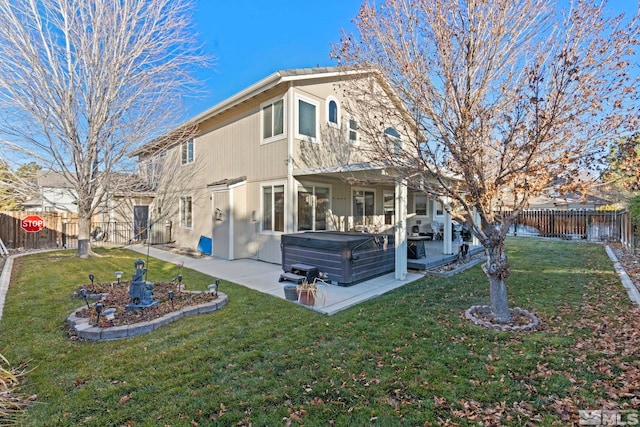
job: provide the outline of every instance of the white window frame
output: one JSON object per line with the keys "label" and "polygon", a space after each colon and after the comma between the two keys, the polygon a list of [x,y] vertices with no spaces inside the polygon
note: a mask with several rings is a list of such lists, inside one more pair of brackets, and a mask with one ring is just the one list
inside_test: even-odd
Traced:
{"label": "white window frame", "polygon": [[[195,161],[195,138],[190,138],[190,139],[181,143],[180,146],[181,165],[189,165]],[[185,145],[186,147],[186,159],[185,156]]]}
{"label": "white window frame", "polygon": [[[396,216],[395,207],[395,191],[390,189],[384,189],[383,192],[382,208],[383,210],[383,223],[386,225],[391,225],[395,224],[395,214]],[[392,206],[392,211],[393,213],[391,217],[391,222],[387,224],[386,217],[387,213],[385,204],[386,200],[389,195],[390,195],[393,202],[391,206]]]}
{"label": "white window frame", "polygon": [[[314,142],[319,142],[320,138],[319,137],[320,128],[319,130],[319,111],[320,103],[312,99],[296,94],[295,99],[296,110],[295,127],[296,138],[302,140]],[[300,101],[301,101],[314,106],[315,110],[315,137],[307,135],[301,134],[299,129],[300,123]]]}
{"label": "white window frame", "polygon": [[[287,105],[285,97],[277,97],[265,102],[260,104],[260,138],[261,144],[265,144],[269,143],[286,138],[287,132]],[[264,108],[275,104],[280,101],[282,101],[283,108],[282,127],[282,133],[278,134],[273,134],[269,137],[265,138],[264,135]],[[272,113],[272,132],[273,130],[273,115]]]}
{"label": "white window frame", "polygon": [[[326,101],[326,120],[328,125],[339,129],[341,123],[340,104],[337,98],[333,96],[329,96]],[[330,121],[330,106],[331,102],[335,102],[336,106],[336,123]]]}
{"label": "white window frame", "polygon": [[[286,206],[287,188],[286,181],[275,181],[271,182],[265,182],[260,185],[260,234],[276,235],[280,235],[285,233],[287,229],[287,217]],[[275,209],[274,198],[275,192],[273,188],[283,186],[283,193],[285,198],[283,207],[284,211],[283,212],[284,218],[282,231],[277,231],[273,230],[275,223]],[[272,188],[271,213],[271,230],[264,230],[264,209],[265,205],[264,196],[264,189],[268,187]]]}
{"label": "white window frame", "polygon": [[[347,124],[346,128],[347,134],[347,138],[348,142],[354,146],[359,146],[360,144],[360,133],[358,129],[359,129],[359,120],[355,117],[350,115],[347,119]],[[351,124],[352,120],[356,125],[356,129],[351,130]],[[351,132],[355,132],[355,140],[351,140]]]}
{"label": "white window frame", "polygon": [[[179,199],[179,221],[180,227],[192,229],[193,227],[194,210],[193,195],[181,195]],[[191,214],[189,218],[190,222],[188,225],[184,215],[184,203],[186,199],[190,199]]]}
{"label": "white window frame", "polygon": [[[327,216],[330,217],[332,210],[332,202],[333,186],[329,184],[316,182],[299,182],[296,188],[296,203],[295,207],[296,215],[296,220],[295,229],[299,232],[300,223],[298,213],[299,205],[298,200],[300,189],[312,189],[313,204],[312,221],[312,231],[318,231],[316,227],[317,221],[316,215],[317,203],[316,187],[328,189],[328,201]],[[330,231],[329,220],[327,219],[326,229],[321,231]]]}
{"label": "white window frame", "polygon": [[[354,187],[351,190],[351,197],[350,201],[351,209],[351,216],[353,223],[354,227],[361,224],[356,224],[356,219],[354,209],[354,200],[355,192],[360,191],[366,193],[368,192],[373,193],[373,213],[370,214],[375,222],[376,212],[376,200],[377,196],[376,194],[376,190],[372,188]],[[362,226],[372,226],[374,224],[362,224]],[[367,216],[366,211],[363,219],[363,223]]]}
{"label": "white window frame", "polygon": [[[444,204],[441,200],[434,199],[433,202],[433,214],[432,218],[435,220],[440,220],[441,223],[444,218],[444,213],[445,211]],[[442,213],[438,214],[438,205],[442,206],[441,207],[441,212]]]}
{"label": "white window frame", "polygon": [[[389,152],[396,156],[402,154],[403,144],[400,134],[393,126],[387,126],[384,131],[385,140],[389,147]],[[394,133],[398,135],[394,135]]]}
{"label": "white window frame", "polygon": [[[429,216],[429,212],[430,200],[425,193],[416,192],[413,196],[413,214],[414,212],[417,217],[427,217]],[[418,215],[416,205],[417,207],[417,199],[420,198],[424,198],[425,208],[425,213],[423,214],[419,214]]]}

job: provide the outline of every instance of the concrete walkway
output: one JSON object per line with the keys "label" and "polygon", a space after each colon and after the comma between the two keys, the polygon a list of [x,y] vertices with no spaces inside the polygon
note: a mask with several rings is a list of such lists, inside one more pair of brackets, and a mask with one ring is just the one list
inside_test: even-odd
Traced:
{"label": "concrete walkway", "polygon": [[[229,261],[211,257],[195,258],[143,245],[131,245],[126,247],[146,256],[148,250],[150,257],[177,264],[183,262],[185,267],[195,270],[208,275],[228,281],[280,298],[285,299],[283,285],[291,282],[279,282],[280,275],[283,271],[280,265],[255,260],[245,259]],[[409,272],[405,280],[396,280],[393,272],[352,286],[346,287],[331,285],[321,286],[321,296],[312,309],[319,312],[329,315],[333,314],[375,297],[424,277],[424,273]]]}

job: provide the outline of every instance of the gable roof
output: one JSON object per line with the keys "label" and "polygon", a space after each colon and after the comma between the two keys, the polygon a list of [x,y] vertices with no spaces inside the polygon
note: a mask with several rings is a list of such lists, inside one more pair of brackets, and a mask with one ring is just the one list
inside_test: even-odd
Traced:
{"label": "gable roof", "polygon": [[[228,110],[270,89],[283,83],[304,80],[326,78],[334,78],[360,74],[366,74],[371,72],[371,70],[349,70],[342,67],[328,67],[302,68],[277,71],[228,98],[188,120],[176,128],[179,129],[199,124]],[[167,147],[176,143],[177,138],[165,136],[149,142],[131,153],[131,157],[151,151],[155,151],[160,148]]]}
{"label": "gable roof", "polygon": [[37,173],[37,183],[38,187],[43,188],[74,188],[73,184],[68,179],[63,172],[50,170],[39,170]]}

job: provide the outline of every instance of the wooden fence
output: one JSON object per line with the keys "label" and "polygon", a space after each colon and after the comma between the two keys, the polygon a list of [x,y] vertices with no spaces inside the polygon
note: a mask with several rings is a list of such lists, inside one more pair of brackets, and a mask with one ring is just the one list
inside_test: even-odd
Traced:
{"label": "wooden fence", "polygon": [[[64,248],[77,248],[78,242],[78,230],[77,215],[61,212],[41,212],[7,211],[0,213],[0,238],[8,249],[41,249]],[[171,229],[164,226],[158,227],[147,226],[146,221],[143,226],[129,222],[100,222],[96,221],[91,223],[91,242],[92,246],[109,245],[124,245],[136,242],[148,242],[152,244],[167,243],[171,238]],[[20,227],[22,219],[30,215],[36,215],[44,219],[44,228],[38,232],[27,232]]]}
{"label": "wooden fence", "polygon": [[[52,212],[36,212],[14,211],[7,211],[5,212],[0,212],[0,237],[7,248],[12,249],[24,248],[25,249],[43,249],[61,247],[62,233],[62,224],[68,221],[77,221],[71,214]],[[27,232],[21,228],[21,223],[22,219],[30,215],[36,215],[40,217],[44,220],[44,228],[38,232]]]}
{"label": "wooden fence", "polygon": [[[625,210],[615,211],[570,210],[566,211],[548,210],[528,210],[520,213],[516,221],[509,231],[509,235],[551,237],[576,240],[599,241],[614,241],[623,243],[627,248],[632,249],[640,246],[640,230],[632,226],[629,213]],[[0,213],[0,238],[8,249],[18,249],[77,248],[77,217],[72,214],[56,212],[40,212],[9,211]],[[131,222],[92,222],[91,245],[124,245],[136,242],[148,242],[152,244],[161,244],[171,241],[171,228],[163,226],[146,226],[142,227]],[[20,226],[21,220],[29,215],[38,215],[45,221],[44,229],[35,233],[26,232]]]}
{"label": "wooden fence", "polygon": [[554,210],[527,210],[520,213],[515,222],[509,229],[509,234],[517,236],[530,236],[551,237],[575,240],[584,240],[596,242],[616,241],[622,243],[629,248],[635,247],[640,241],[637,230],[632,226],[630,216],[627,210],[611,211],[571,210],[564,211]]}

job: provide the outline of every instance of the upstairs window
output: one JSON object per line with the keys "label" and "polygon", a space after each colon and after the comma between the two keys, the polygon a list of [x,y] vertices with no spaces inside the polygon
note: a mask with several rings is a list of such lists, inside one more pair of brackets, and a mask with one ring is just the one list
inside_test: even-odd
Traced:
{"label": "upstairs window", "polygon": [[185,165],[194,162],[194,142],[193,138],[186,141],[181,144],[181,161],[182,165]]}
{"label": "upstairs window", "polygon": [[284,99],[279,100],[262,105],[262,139],[265,140],[284,135]]}
{"label": "upstairs window", "polygon": [[402,150],[402,142],[400,138],[400,134],[393,128],[389,127],[386,128],[384,133],[388,143],[390,152],[396,155],[401,154]]}
{"label": "upstairs window", "polygon": [[359,140],[358,123],[356,119],[350,118],[349,121],[348,135],[349,141],[352,144],[358,144]]}
{"label": "upstairs window", "polygon": [[298,126],[297,133],[299,138],[315,140],[318,132],[317,129],[318,122],[317,117],[317,104],[310,101],[299,98],[297,101],[298,109]]}
{"label": "upstairs window", "polygon": [[336,127],[340,127],[339,118],[340,118],[338,101],[334,97],[329,97],[327,105],[327,118],[329,125]]}

